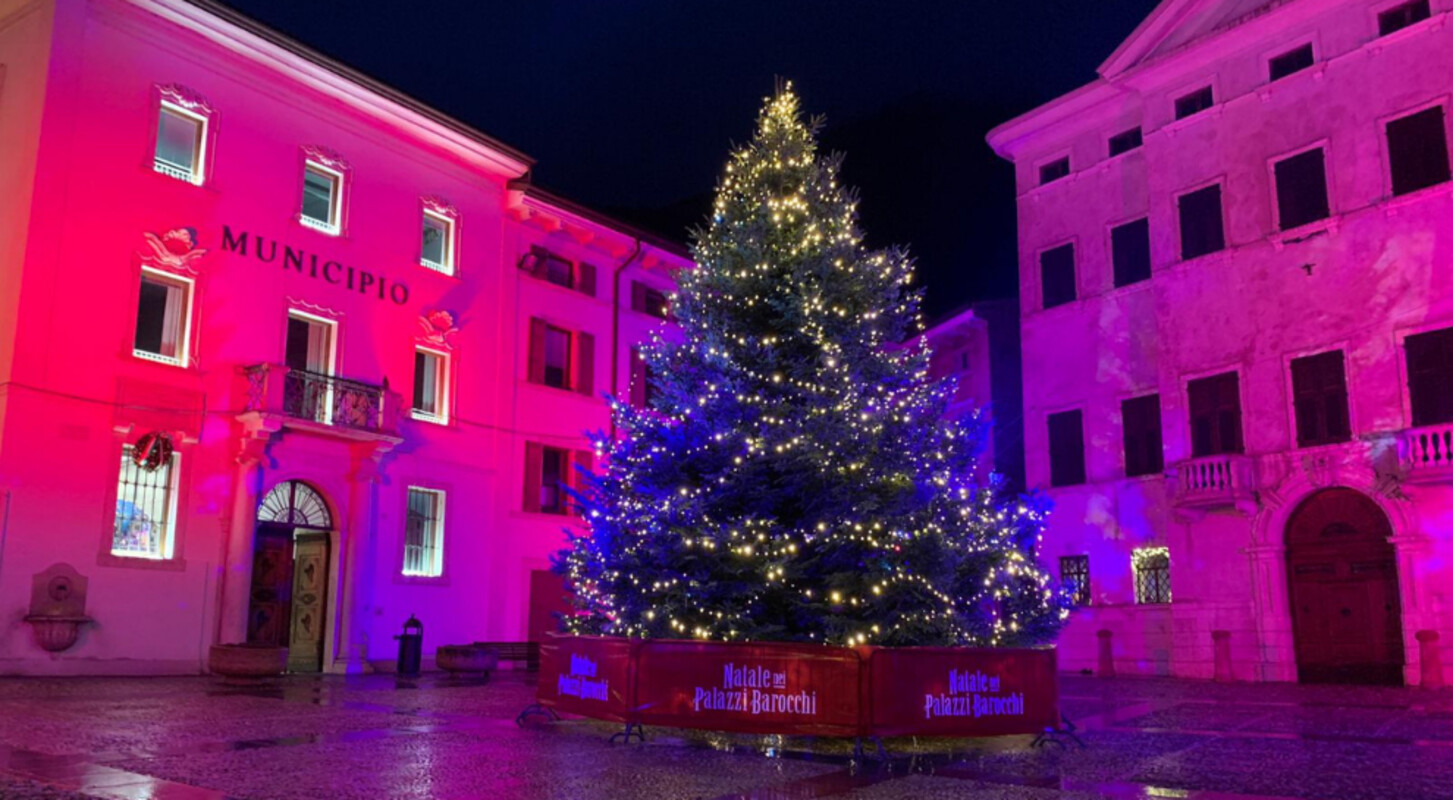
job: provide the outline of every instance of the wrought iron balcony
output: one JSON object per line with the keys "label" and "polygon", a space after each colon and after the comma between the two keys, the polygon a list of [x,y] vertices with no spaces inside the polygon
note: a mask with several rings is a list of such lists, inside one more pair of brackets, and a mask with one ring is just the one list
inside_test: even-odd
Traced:
{"label": "wrought iron balcony", "polygon": [[1410,482],[1428,482],[1453,480],[1453,423],[1440,424],[1408,429],[1402,432],[1399,439],[1399,458],[1406,480]]}
{"label": "wrought iron balcony", "polygon": [[275,364],[258,364],[242,368],[247,384],[246,412],[278,415],[315,426],[390,436],[394,435],[401,398],[389,390],[386,382],[380,386],[330,375],[298,370]]}
{"label": "wrought iron balcony", "polygon": [[1186,460],[1173,465],[1166,471],[1173,504],[1180,508],[1205,510],[1230,507],[1249,512],[1255,510],[1257,502],[1255,483],[1254,462],[1250,457],[1238,454],[1221,454]]}

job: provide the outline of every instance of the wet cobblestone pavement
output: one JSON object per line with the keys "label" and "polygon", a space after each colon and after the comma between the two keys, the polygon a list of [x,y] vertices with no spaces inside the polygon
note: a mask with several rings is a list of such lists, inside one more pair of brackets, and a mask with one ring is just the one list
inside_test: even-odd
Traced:
{"label": "wet cobblestone pavement", "polygon": [[264,689],[234,689],[207,678],[0,680],[0,798],[109,798],[131,800],[426,798],[740,798],[744,800],[828,798],[1112,798],[1412,800],[1453,798],[1453,693],[1379,688],[1224,685],[1172,680],[1063,678],[1063,712],[1078,723],[1085,746],[1031,748],[1022,736],[982,741],[892,740],[887,761],[851,762],[848,743],[714,735],[652,728],[645,744],[611,745],[605,741],[616,726],[581,720],[515,726],[514,717],[532,698],[532,684],[525,675],[505,673],[486,685],[430,677],[404,682],[391,676],[291,678]]}

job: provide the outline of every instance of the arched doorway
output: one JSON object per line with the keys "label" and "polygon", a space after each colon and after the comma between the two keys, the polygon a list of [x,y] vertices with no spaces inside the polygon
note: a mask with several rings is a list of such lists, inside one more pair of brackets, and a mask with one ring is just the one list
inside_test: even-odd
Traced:
{"label": "arched doorway", "polygon": [[1301,682],[1402,684],[1404,660],[1395,551],[1389,539],[1393,531],[1385,513],[1367,496],[1348,488],[1329,488],[1313,494],[1289,517],[1286,533],[1288,578],[1298,673]]}
{"label": "arched doorway", "polygon": [[286,481],[275,486],[263,499],[258,509],[254,539],[253,564],[248,620],[248,642],[289,647],[288,667],[293,672],[321,672],[325,639],[329,569],[329,540],[333,525],[327,505],[317,491],[301,481]]}

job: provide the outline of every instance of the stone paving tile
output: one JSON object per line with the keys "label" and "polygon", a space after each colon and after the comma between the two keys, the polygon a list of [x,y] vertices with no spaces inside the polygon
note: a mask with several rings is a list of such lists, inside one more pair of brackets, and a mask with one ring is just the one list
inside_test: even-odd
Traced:
{"label": "stone paving tile", "polygon": [[878,783],[871,786],[852,790],[840,796],[854,800],[949,800],[955,798],[972,798],[976,800],[1095,800],[1105,795],[1091,791],[1062,791],[1056,788],[1042,788],[1008,785],[925,775],[911,775],[898,780]]}

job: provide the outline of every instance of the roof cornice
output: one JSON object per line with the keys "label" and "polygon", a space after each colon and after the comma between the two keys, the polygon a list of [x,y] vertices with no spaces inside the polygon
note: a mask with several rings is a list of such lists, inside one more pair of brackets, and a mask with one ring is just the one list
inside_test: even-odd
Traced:
{"label": "roof cornice", "polygon": [[362,114],[408,132],[417,139],[457,154],[460,158],[507,181],[526,174],[534,161],[522,152],[407,95],[212,0],[127,0],[130,4],[189,31],[238,56],[279,73]]}

